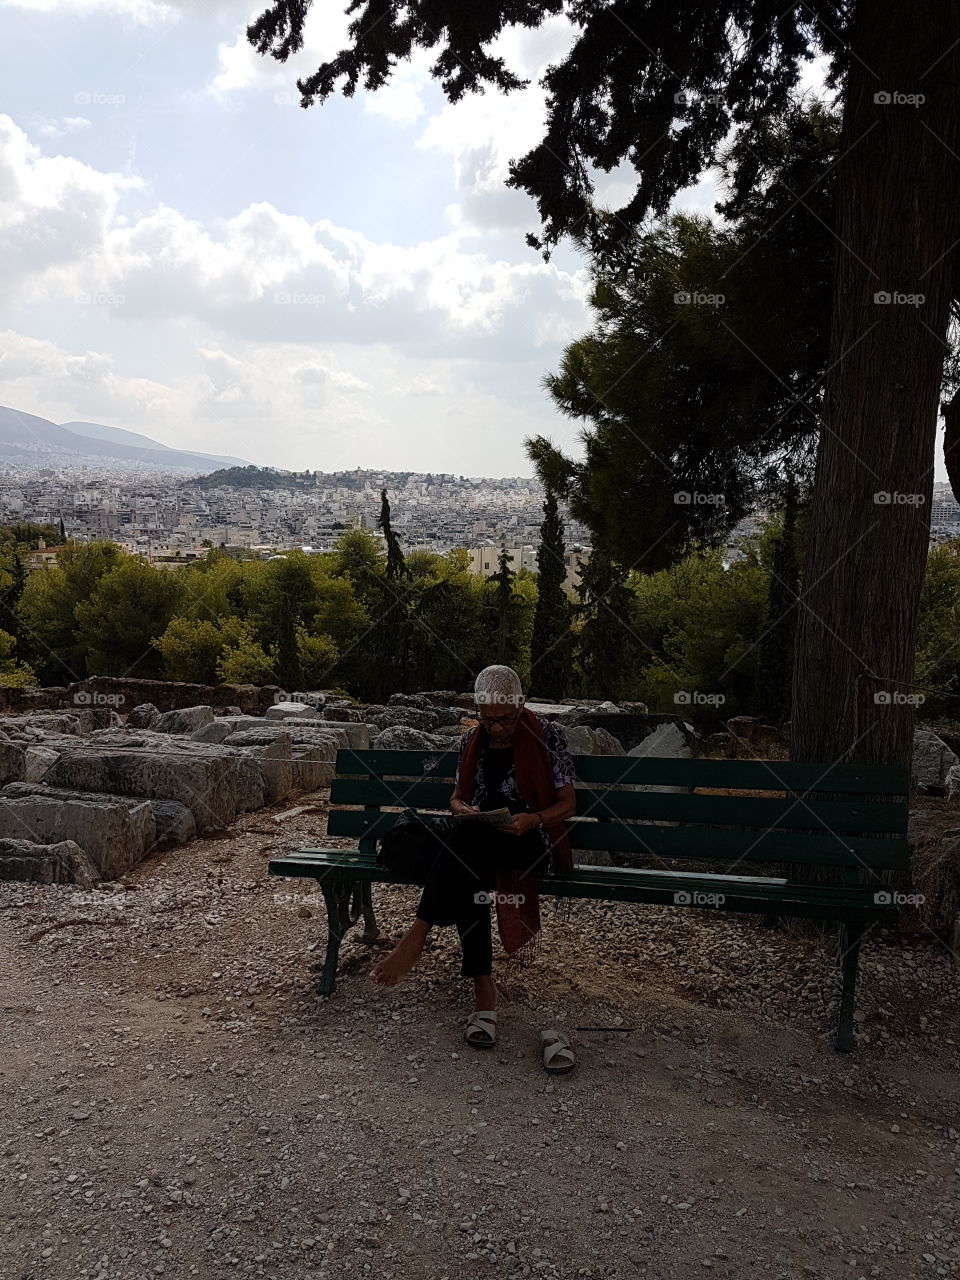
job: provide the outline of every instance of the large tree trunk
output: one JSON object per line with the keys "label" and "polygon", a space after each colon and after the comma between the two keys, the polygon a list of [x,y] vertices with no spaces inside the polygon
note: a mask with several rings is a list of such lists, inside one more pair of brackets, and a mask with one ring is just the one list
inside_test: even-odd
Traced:
{"label": "large tree trunk", "polygon": [[[956,241],[960,230],[960,6],[950,0],[858,0],[853,36],[838,175],[837,229],[830,359],[797,637],[794,677],[793,759],[910,763],[914,706],[898,699],[912,692],[917,611],[928,546],[937,414]],[[882,94],[925,95],[922,105],[874,100]],[[875,301],[876,294],[923,295],[923,303]]]}

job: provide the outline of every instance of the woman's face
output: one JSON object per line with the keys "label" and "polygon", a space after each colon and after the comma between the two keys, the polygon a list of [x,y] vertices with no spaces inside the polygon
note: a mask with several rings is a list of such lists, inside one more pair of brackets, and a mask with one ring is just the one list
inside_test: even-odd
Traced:
{"label": "woman's face", "polygon": [[478,718],[481,724],[485,726],[494,744],[504,744],[511,741],[519,714],[520,706],[512,706],[502,703],[495,703],[478,708]]}

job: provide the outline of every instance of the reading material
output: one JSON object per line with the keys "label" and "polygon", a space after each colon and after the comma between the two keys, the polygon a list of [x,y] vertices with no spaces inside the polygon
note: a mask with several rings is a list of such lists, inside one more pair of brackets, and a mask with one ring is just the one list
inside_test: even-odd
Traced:
{"label": "reading material", "polygon": [[462,821],[472,821],[495,825],[501,825],[509,823],[513,816],[507,807],[492,810],[458,815],[458,819]]}

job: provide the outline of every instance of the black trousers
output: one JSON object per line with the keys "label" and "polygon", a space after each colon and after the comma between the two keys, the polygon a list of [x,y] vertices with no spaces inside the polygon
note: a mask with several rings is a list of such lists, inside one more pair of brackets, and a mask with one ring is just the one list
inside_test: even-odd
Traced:
{"label": "black trousers", "polygon": [[448,837],[430,867],[417,911],[417,918],[438,926],[455,925],[458,931],[463,957],[460,976],[473,978],[492,974],[492,898],[497,870],[511,868],[535,875],[545,870],[550,857],[538,828],[515,837],[479,823],[465,822]]}

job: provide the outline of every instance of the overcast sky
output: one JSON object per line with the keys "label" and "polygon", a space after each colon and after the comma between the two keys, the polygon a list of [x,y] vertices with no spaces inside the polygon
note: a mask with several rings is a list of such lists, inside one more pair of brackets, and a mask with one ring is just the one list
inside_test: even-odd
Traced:
{"label": "overcast sky", "polygon": [[[539,431],[579,456],[578,425],[556,413],[541,386],[542,375],[557,368],[564,345],[590,327],[585,262],[563,248],[548,266],[523,241],[539,225],[532,200],[503,186],[507,160],[524,154],[540,137],[544,98],[535,81],[568,48],[570,33],[561,19],[501,40],[509,64],[535,83],[524,93],[474,95],[451,107],[427,73],[427,58],[401,68],[387,89],[301,110],[295,82],[345,43],[343,0],[314,0],[304,52],[284,65],[254,53],[243,29],[266,5],[216,0],[0,0],[0,240],[3,250],[0,308],[0,402],[58,421],[91,420],[144,432],[172,446],[235,454],[259,464],[324,470],[360,466],[492,475],[533,474],[521,439]],[[709,212],[716,193],[708,179],[679,198],[677,206]],[[628,187],[615,173],[603,195],[621,201]]]}

